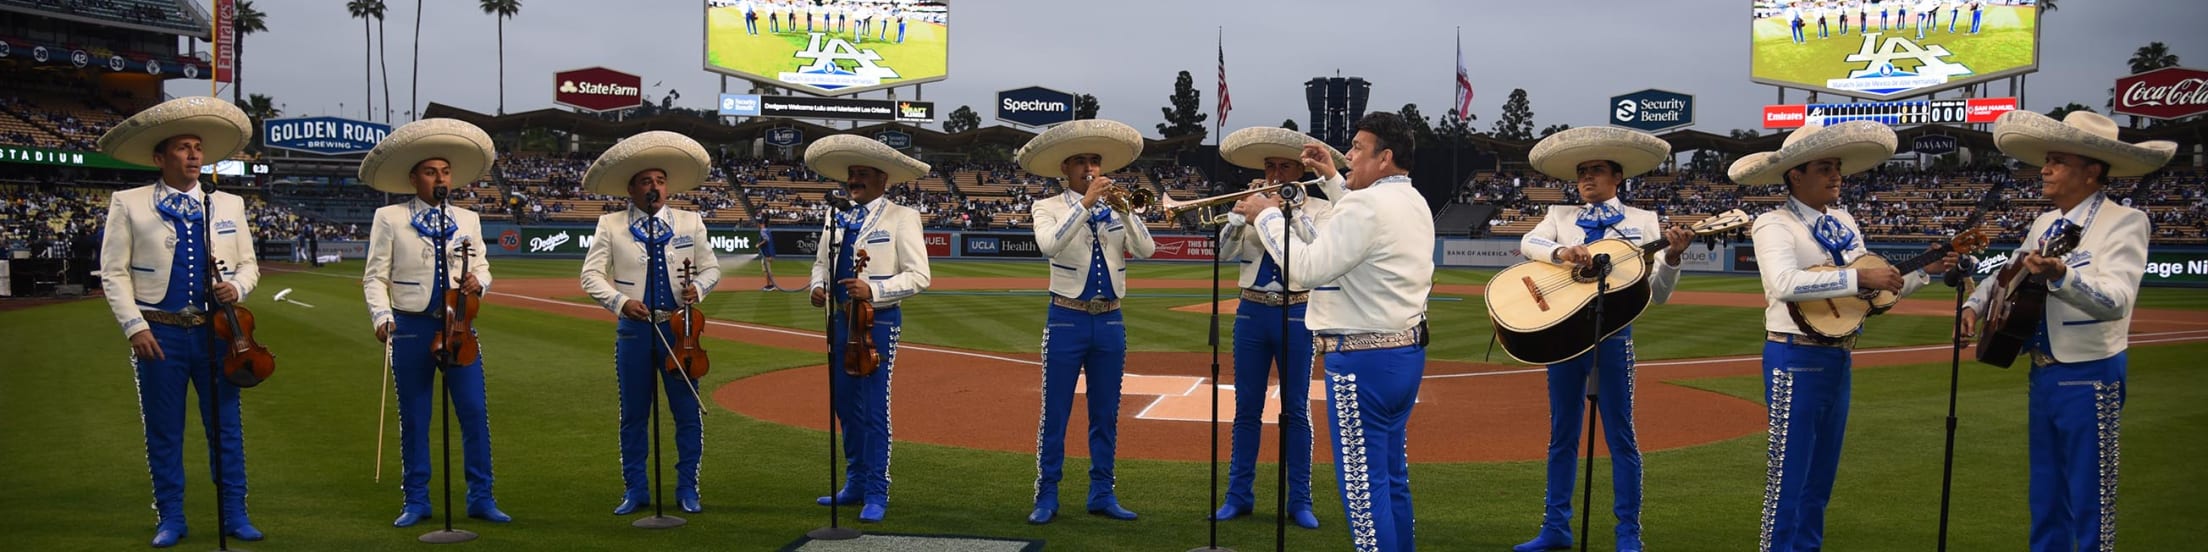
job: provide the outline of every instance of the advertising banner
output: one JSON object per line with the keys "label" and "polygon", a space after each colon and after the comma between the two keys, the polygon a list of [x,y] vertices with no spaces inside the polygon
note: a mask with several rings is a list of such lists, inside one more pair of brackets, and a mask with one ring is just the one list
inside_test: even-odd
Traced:
{"label": "advertising banner", "polygon": [[1627,94],[1611,97],[1609,104],[1611,113],[1610,124],[1653,133],[1691,126],[1695,123],[1694,96],[1656,89],[1649,89]]}
{"label": "advertising banner", "polygon": [[997,96],[996,119],[1016,124],[1039,127],[1075,120],[1075,94],[1041,87],[1028,87],[1019,89],[1000,91]]}
{"label": "advertising banner", "polygon": [[326,155],[334,155],[367,152],[389,134],[391,127],[385,124],[334,117],[309,117],[305,118],[273,119],[263,121],[262,136],[267,147]]}
{"label": "advertising banner", "polygon": [[2168,120],[2208,113],[2208,71],[2188,68],[2169,67],[2117,79],[2114,112]]}
{"label": "advertising banner", "polygon": [[924,236],[924,242],[926,246],[928,256],[932,258],[949,257],[953,254],[951,244],[953,237],[951,233],[943,232],[927,232]]}
{"label": "advertising banner", "polygon": [[602,67],[592,67],[555,73],[554,83],[555,89],[554,103],[594,112],[611,111],[641,106],[641,77]]}
{"label": "advertising banner", "polygon": [[1797,2],[1789,0],[1750,0],[1751,78],[1755,83],[1871,99],[1892,99],[1915,96],[2036,71],[2039,64],[2038,7],[2035,2],[2006,0],[1969,2],[1931,0],[1870,2]]}
{"label": "advertising banner", "polygon": [[1041,258],[1040,248],[1032,235],[1023,233],[1013,234],[976,234],[970,233],[962,236],[960,243],[960,255],[968,257]]}
{"label": "advertising banner", "polygon": [[862,2],[838,0],[793,3],[764,0],[706,0],[704,23],[704,69],[813,94],[832,96],[944,80],[948,75],[948,0],[928,0],[916,2]]}
{"label": "advertising banner", "polygon": [[[236,58],[235,35],[235,19],[237,15],[235,0],[214,0],[214,25],[213,34],[214,81],[221,83],[233,83],[234,63]],[[82,67],[84,63],[80,61],[77,66]],[[41,56],[40,62],[47,61]]]}
{"label": "advertising banner", "polygon": [[[509,225],[486,225],[485,230],[489,244],[489,253],[495,256],[550,256],[579,258],[586,254],[594,238],[595,228],[582,226],[566,227],[517,227]],[[708,228],[708,244],[717,254],[726,257],[747,256],[758,253],[759,232],[755,229]],[[776,237],[781,239],[783,232],[776,231]],[[789,232],[794,237],[801,232]],[[324,244],[325,253],[329,247]],[[631,239],[624,235],[622,239]]]}
{"label": "advertising banner", "polygon": [[[1215,240],[1208,236],[1155,236],[1156,249],[1150,259],[1155,260],[1198,260],[1209,261],[1217,254]],[[1292,249],[1290,255],[1295,254]]]}

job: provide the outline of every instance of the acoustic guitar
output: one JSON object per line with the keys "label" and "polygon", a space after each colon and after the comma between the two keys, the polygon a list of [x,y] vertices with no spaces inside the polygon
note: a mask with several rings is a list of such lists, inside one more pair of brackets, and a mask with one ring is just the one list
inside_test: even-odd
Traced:
{"label": "acoustic guitar", "polygon": [[[1900,294],[1884,290],[1874,290],[1850,296],[1788,303],[1788,312],[1799,327],[1812,334],[1837,339],[1856,334],[1868,317],[1885,313],[1900,301]],[[1948,252],[1971,254],[1985,247],[1992,238],[1982,228],[1970,228],[1959,233],[1947,242],[1899,263],[1891,263],[1875,253],[1867,253],[1844,266],[1822,265],[1805,269],[1810,272],[1830,272],[1848,270],[1891,268],[1906,275],[1943,258]]]}
{"label": "acoustic guitar", "polygon": [[[2019,258],[2012,260],[1987,282],[1992,287],[1985,321],[1981,328],[1976,350],[1976,359],[1983,363],[2004,368],[2010,367],[2030,342],[2044,319],[2049,291],[2043,278],[2029,273]],[[2059,258],[2073,251],[2082,239],[2081,227],[2069,226],[2050,239],[2039,250],[2039,256]]]}
{"label": "acoustic guitar", "polygon": [[[1608,294],[1601,293],[1595,277],[1588,267],[1539,261],[1523,262],[1501,271],[1488,283],[1485,299],[1499,342],[1510,357],[1529,364],[1550,364],[1575,358],[1634,321],[1645,310],[1651,299],[1648,278],[1657,254],[1671,245],[1662,237],[1640,246],[1621,238],[1604,239],[1586,245],[1591,255],[1608,255],[1614,265],[1607,278]],[[1750,225],[1753,220],[1743,211],[1735,209],[1701,220],[1689,228],[1697,237],[1719,234]],[[1598,296],[1604,301],[1604,315],[1599,337],[1596,332],[1593,305]]]}

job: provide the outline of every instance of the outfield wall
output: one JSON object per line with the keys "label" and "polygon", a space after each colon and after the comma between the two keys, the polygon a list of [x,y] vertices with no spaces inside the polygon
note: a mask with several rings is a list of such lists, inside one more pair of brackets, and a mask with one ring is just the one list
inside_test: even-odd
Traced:
{"label": "outfield wall", "polygon": [[[595,229],[589,225],[517,225],[494,222],[483,227],[493,257],[581,258],[587,251]],[[1042,256],[1031,232],[930,230],[925,233],[931,259],[1036,259]],[[818,251],[818,227],[777,227],[762,229],[725,227],[709,230],[709,243],[719,255],[756,256],[770,238],[777,257],[810,257]],[[1515,238],[1439,238],[1433,254],[1436,266],[1468,268],[1502,268],[1524,261]],[[2208,246],[2164,246],[2151,249],[2145,283],[2151,286],[2208,287]],[[1744,242],[1705,243],[1692,244],[1682,260],[1686,271],[1713,273],[1753,273],[1757,270],[1752,246]],[[1152,261],[1195,262],[1208,261],[1214,253],[1212,237],[1203,235],[1157,234],[1158,247]],[[1868,248],[1897,262],[1926,249],[1923,243],[1871,243]],[[1981,259],[1980,276],[1989,275],[2005,262],[2017,244],[1994,244]]]}

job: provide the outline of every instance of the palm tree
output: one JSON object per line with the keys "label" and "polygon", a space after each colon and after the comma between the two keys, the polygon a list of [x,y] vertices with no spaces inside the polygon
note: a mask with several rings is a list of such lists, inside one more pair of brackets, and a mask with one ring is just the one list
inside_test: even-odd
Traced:
{"label": "palm tree", "polygon": [[419,68],[419,46],[424,0],[417,0],[417,12],[414,25],[412,73],[410,80],[410,107],[406,114],[413,120],[419,120],[418,108]]}
{"label": "palm tree", "polygon": [[[260,94],[251,94],[244,100],[236,102],[237,107],[246,114],[251,121],[254,128],[260,128],[263,121],[282,116],[282,110],[278,108],[271,97]],[[253,138],[258,142],[266,139],[258,134]],[[245,2],[239,2],[241,13]]]}
{"label": "palm tree", "polygon": [[521,0],[480,0],[480,8],[487,14],[493,15],[497,22],[498,31],[499,73],[499,97],[498,114],[504,114],[503,21],[516,15],[521,6]]}
{"label": "palm tree", "polygon": [[345,5],[351,17],[362,19],[364,35],[364,90],[367,100],[365,111],[367,120],[373,120],[373,87],[374,83],[373,70],[373,41],[372,30],[369,25],[371,18],[381,15],[371,10],[381,10],[380,6],[373,6],[373,0],[349,0]]}
{"label": "palm tree", "polygon": [[363,0],[369,4],[371,15],[375,18],[377,26],[377,33],[378,57],[381,68],[381,75],[383,83],[385,110],[384,123],[390,123],[394,110],[391,96],[390,79],[388,72],[387,35],[385,31],[385,21],[386,5],[383,0]]}
{"label": "palm tree", "polygon": [[233,21],[235,49],[233,56],[233,100],[237,101],[243,89],[242,66],[242,57],[245,50],[244,44],[246,35],[269,30],[265,24],[267,15],[254,8],[252,0],[239,0],[235,6],[235,16]]}

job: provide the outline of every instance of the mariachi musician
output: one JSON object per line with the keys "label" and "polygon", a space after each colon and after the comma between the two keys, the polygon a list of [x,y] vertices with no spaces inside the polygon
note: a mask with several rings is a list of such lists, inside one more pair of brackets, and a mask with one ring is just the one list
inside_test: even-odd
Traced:
{"label": "mariachi musician", "polygon": [[624,139],[603,153],[587,170],[582,183],[588,192],[609,195],[624,193],[630,198],[630,209],[600,216],[580,274],[581,288],[599,304],[616,315],[615,368],[620,407],[619,444],[623,499],[612,512],[624,516],[652,503],[645,470],[649,446],[647,430],[654,412],[655,386],[664,389],[669,413],[675,421],[677,504],[684,513],[702,513],[697,472],[703,448],[702,419],[696,382],[685,368],[666,370],[655,363],[671,356],[675,331],[669,319],[713,290],[721,273],[703,218],[694,212],[668,206],[668,197],[703,185],[711,158],[698,142],[674,132],[649,131]]}

